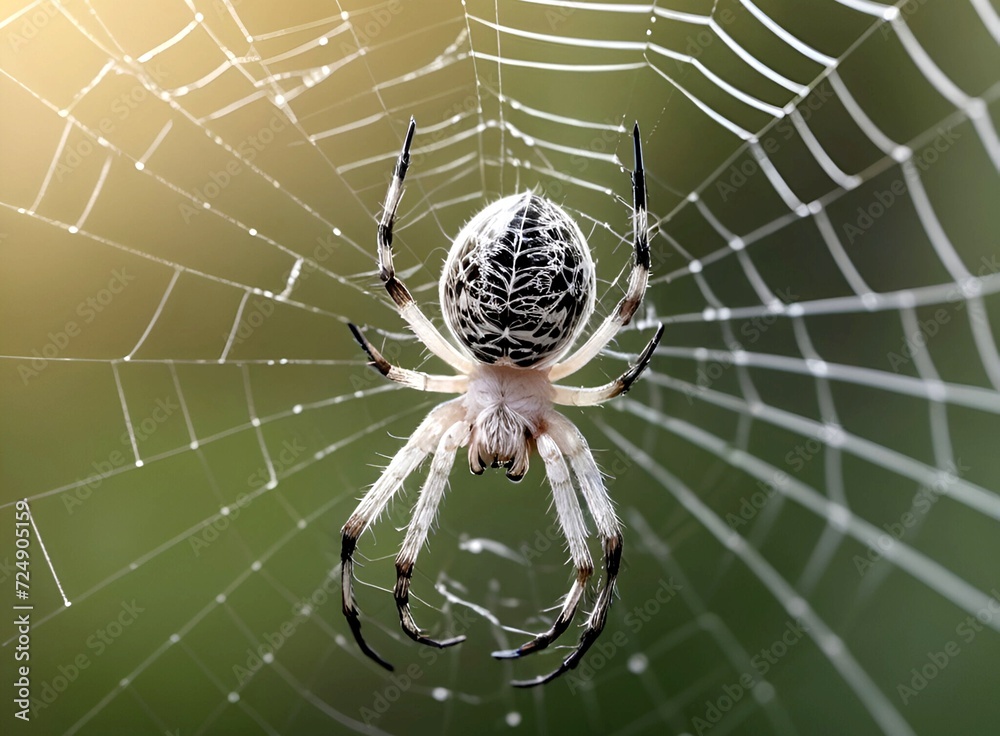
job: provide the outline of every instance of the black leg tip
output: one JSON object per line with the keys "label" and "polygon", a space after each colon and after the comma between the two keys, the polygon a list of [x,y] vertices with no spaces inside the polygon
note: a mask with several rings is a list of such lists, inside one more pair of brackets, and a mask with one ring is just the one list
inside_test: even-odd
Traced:
{"label": "black leg tip", "polygon": [[385,669],[390,672],[394,672],[394,666],[384,659],[366,643],[360,631],[360,623],[355,619],[348,618],[356,642],[364,655]]}
{"label": "black leg tip", "polygon": [[416,125],[414,117],[411,116],[408,127],[403,148],[404,155],[407,155],[411,146],[415,131]]}

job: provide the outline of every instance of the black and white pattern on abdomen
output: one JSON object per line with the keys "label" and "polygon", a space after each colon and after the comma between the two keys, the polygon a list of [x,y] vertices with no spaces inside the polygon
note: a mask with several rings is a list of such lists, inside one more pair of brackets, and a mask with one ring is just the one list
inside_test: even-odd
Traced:
{"label": "black and white pattern on abdomen", "polygon": [[466,226],[445,267],[443,290],[446,318],[455,335],[479,361],[492,364],[504,358],[521,367],[529,367],[563,352],[580,331],[581,323],[593,303],[595,284],[594,268],[587,245],[578,227],[561,208],[536,194],[528,193],[502,199],[488,207]]}

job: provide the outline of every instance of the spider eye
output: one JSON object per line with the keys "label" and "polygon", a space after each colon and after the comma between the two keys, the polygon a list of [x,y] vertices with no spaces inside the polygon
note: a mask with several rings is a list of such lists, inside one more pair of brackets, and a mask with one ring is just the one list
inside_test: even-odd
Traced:
{"label": "spider eye", "polygon": [[521,368],[553,362],[573,343],[593,310],[596,287],[594,265],[584,235],[572,218],[560,207],[533,192],[506,197],[486,207],[463,228],[453,244],[444,268],[440,289],[443,312],[451,333],[481,362],[491,364],[505,358]]}

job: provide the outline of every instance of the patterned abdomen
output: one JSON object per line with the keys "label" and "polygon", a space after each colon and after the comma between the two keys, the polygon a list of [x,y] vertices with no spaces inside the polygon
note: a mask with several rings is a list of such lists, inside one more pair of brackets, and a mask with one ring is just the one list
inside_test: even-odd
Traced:
{"label": "patterned abdomen", "polygon": [[527,367],[554,361],[575,340],[593,310],[596,286],[593,261],[581,230],[565,211],[548,200],[532,193],[508,196],[483,209],[461,230],[448,255],[440,286],[441,303],[446,322],[453,335],[482,363],[492,364],[506,358],[516,366]]}

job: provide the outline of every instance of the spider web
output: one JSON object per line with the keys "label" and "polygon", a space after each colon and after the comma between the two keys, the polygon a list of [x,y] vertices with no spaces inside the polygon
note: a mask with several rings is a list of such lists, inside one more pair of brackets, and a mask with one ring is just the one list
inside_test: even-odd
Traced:
{"label": "spider web", "polygon": [[[997,687],[1000,360],[994,326],[1000,318],[998,9],[988,0],[883,4],[861,0],[678,0],[650,5],[586,2],[316,3],[50,0],[5,4],[0,25],[2,304],[3,579],[14,603],[15,501],[27,497],[32,511],[30,673],[36,733],[458,733],[523,729],[539,733],[987,733],[1000,716]],[[538,463],[520,486],[456,470],[437,528],[414,576],[415,616],[433,635],[468,634],[467,642],[446,652],[420,651],[397,631],[391,565],[420,479],[362,543],[358,593],[371,643],[398,666],[395,679],[359,654],[339,613],[339,526],[435,399],[385,384],[366,367],[344,324],[354,320],[399,364],[442,371],[403,330],[374,273],[374,220],[410,114],[419,124],[396,241],[397,267],[437,324],[436,283],[447,245],[465,220],[497,196],[535,187],[576,216],[597,256],[602,317],[621,295],[630,255],[630,125],[641,122],[652,215],[653,278],[640,316],[578,380],[591,386],[619,373],[663,320],[666,334],[642,382],[604,409],[567,412],[590,439],[627,527],[625,567],[606,632],[580,669],[543,689],[513,691],[506,682],[553,669],[565,648],[502,665],[488,655],[546,626],[569,575]],[[4,624],[3,678],[14,682],[16,630]]]}

